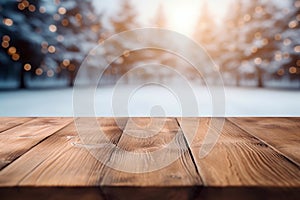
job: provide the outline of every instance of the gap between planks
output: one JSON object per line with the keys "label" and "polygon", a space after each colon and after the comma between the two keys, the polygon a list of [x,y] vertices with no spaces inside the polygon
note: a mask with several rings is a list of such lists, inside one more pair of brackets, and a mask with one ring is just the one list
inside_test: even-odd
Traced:
{"label": "gap between planks", "polygon": [[[201,175],[203,179],[205,186],[249,186],[272,187],[277,187],[300,186],[299,167],[293,163],[288,162],[286,159],[260,140],[247,133],[234,124],[227,120],[216,144],[209,154],[203,158],[198,158],[199,151],[201,146],[210,144],[203,143],[208,129],[212,129],[214,134],[219,134],[216,128],[209,125],[210,119],[208,118],[185,118],[185,123],[180,123],[183,131],[189,140],[193,155],[195,159]],[[194,128],[195,120],[198,121],[200,127],[197,131],[195,138],[191,142],[191,136]]]}
{"label": "gap between planks", "polygon": [[27,152],[56,132],[68,125],[73,120],[70,118],[35,118],[17,126],[7,130],[0,133],[0,143],[2,148],[0,152],[0,170],[2,170],[20,157]]}
{"label": "gap between planks", "polygon": [[[278,163],[274,162],[275,168],[280,167],[280,172],[284,166],[288,169],[294,170],[296,169],[287,164],[279,156],[278,158],[275,151],[275,153],[267,149],[263,146],[258,148],[252,145],[258,143],[259,140],[251,138],[248,133],[244,131],[234,124],[227,122],[226,129],[222,132],[225,134],[222,138],[221,143],[215,151],[217,152],[215,159],[219,158],[221,162],[223,157],[218,157],[218,152],[221,154],[231,149],[232,149],[227,156],[231,156],[232,160],[241,161],[242,168],[243,166],[242,159],[241,155],[235,155],[239,157],[233,157],[235,151],[239,152],[240,148],[244,147],[243,139],[246,139],[246,147],[255,147],[258,152],[253,155],[271,156],[271,161],[275,161],[280,162]],[[249,186],[257,184],[258,182],[255,183],[255,178],[253,181],[253,177],[248,180],[243,177],[238,177],[241,175],[239,167],[236,162],[231,164],[234,166],[226,170],[229,170],[229,174],[222,174],[223,169],[217,166],[221,163],[215,163],[213,158],[206,158],[206,160],[197,160],[197,157],[192,155],[187,155],[191,158],[188,159],[189,165],[194,166],[190,159],[194,158],[197,165],[195,166],[199,166],[200,178],[203,176],[204,180],[206,180],[204,184],[207,186],[221,186],[244,185]],[[129,180],[135,181],[135,185],[141,185],[139,181],[142,180],[146,180],[149,178],[149,174],[139,175],[135,175],[117,172],[111,169],[106,168],[103,172],[104,176],[102,180],[99,174],[94,181],[88,182],[82,182],[79,184],[90,184],[94,185],[96,184],[117,186],[126,185],[132,185],[132,182],[126,182]],[[76,159],[83,155],[87,156],[87,153],[81,154],[87,151],[78,150],[71,152],[67,148],[67,155],[61,154],[62,161],[68,161],[67,163],[63,163],[53,160],[46,161],[53,166],[53,161],[58,162],[56,163],[65,166],[66,171],[75,167],[76,167]],[[152,180],[155,184],[164,180],[164,184],[169,183],[175,180],[179,177],[184,177],[178,176],[174,170],[179,168],[179,171],[181,165],[177,163],[175,169],[170,168],[165,171],[160,171],[161,175],[160,177],[158,173],[151,173],[150,178],[152,175]],[[38,180],[38,184],[43,183],[40,185],[46,184],[53,185],[72,185],[72,179],[66,184],[66,182],[57,182],[57,180],[52,180],[53,182],[46,182],[52,178],[51,174],[45,175],[42,168],[47,166],[47,163],[42,163],[43,166],[36,165],[35,172],[35,176],[40,176],[40,173],[44,173],[44,178]],[[191,177],[189,174],[185,179],[188,181],[182,184],[182,181],[177,181],[177,185],[186,185],[199,184],[199,179],[197,183],[197,179],[193,180],[193,176],[197,177],[197,173],[193,172]],[[57,132],[50,137],[48,139],[37,145],[31,151],[36,150],[39,146],[39,149],[44,150],[41,145],[49,142],[51,137],[55,144],[55,138],[56,140],[58,135],[66,129],[64,128]],[[20,164],[26,164],[28,162],[32,162],[31,157],[26,153],[16,161]],[[126,139],[120,137],[115,143],[126,148],[130,148],[130,146],[126,145]],[[27,180],[23,183],[23,185],[35,183],[32,174],[26,177]],[[133,127],[133,129],[128,131],[134,132],[134,130],[136,134],[146,134],[143,130]],[[202,125],[200,131],[200,136],[207,127],[207,119],[201,119],[205,121]],[[165,129],[166,132],[170,132],[170,130],[177,130],[171,119],[170,125],[171,127]],[[191,152],[197,152],[197,146],[188,145],[186,146],[191,147]],[[177,126],[184,134],[183,138],[187,139],[188,138],[186,134],[190,134],[182,130],[182,127]],[[212,173],[208,173],[207,169],[213,167],[218,170]],[[49,152],[48,157],[54,151],[51,148],[51,143],[49,143],[48,148]],[[60,171],[65,178],[70,178],[70,174],[67,174],[62,171]],[[273,186],[270,182],[268,183],[261,182],[263,186]],[[275,184],[275,186],[280,186],[287,185],[286,183],[284,184],[279,180],[279,184]],[[237,142],[243,146],[235,146],[233,141]],[[70,161],[68,156],[72,156],[75,160]],[[260,170],[258,174],[263,175],[263,171]],[[228,175],[232,176],[232,180],[228,179]],[[172,172],[170,177],[168,177],[168,173]],[[118,156],[118,152],[115,152],[114,155]],[[230,171],[230,170],[235,169],[238,171]],[[62,140],[60,144],[65,144]],[[219,173],[215,178],[215,173]],[[283,165],[280,164],[281,160],[283,163]],[[68,131],[64,133],[68,135]],[[246,153],[250,153],[247,149]],[[34,154],[38,156],[38,152]],[[28,157],[24,160],[24,156]],[[112,159],[111,155],[108,159]],[[220,178],[219,182],[216,178]],[[293,180],[297,183],[297,179]],[[256,179],[261,181],[261,178]],[[123,136],[123,131],[121,132],[122,136]],[[161,140],[162,144],[165,142]],[[15,162],[11,164],[16,165]],[[57,144],[58,147],[62,146]],[[222,166],[223,167],[227,167],[226,165]],[[135,150],[141,150],[140,148]],[[244,153],[241,150],[240,153]],[[22,171],[22,168],[18,169]],[[85,172],[82,172],[84,176]],[[240,174],[234,174],[238,172]],[[253,164],[250,163],[251,167]],[[289,175],[292,179],[291,174]],[[23,161],[20,163],[21,159]],[[267,174],[269,173],[267,169]],[[111,175],[114,177],[109,177]],[[235,172],[231,174],[231,172]]]}

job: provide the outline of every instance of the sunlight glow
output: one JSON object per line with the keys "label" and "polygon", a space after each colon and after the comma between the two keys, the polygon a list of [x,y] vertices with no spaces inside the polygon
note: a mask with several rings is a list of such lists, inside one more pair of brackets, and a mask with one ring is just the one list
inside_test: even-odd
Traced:
{"label": "sunlight glow", "polygon": [[197,11],[193,6],[188,4],[182,5],[178,3],[175,3],[166,8],[167,16],[168,29],[174,30],[184,34],[191,34],[192,30],[193,30],[198,17]]}
{"label": "sunlight glow", "polygon": [[[196,25],[199,20],[199,17],[202,11],[202,7],[205,1],[188,0],[184,1],[176,1],[176,2],[169,0],[165,0],[163,4],[166,12],[168,23],[168,28],[175,31],[191,36],[192,35]],[[216,0],[212,1],[207,1],[208,6],[214,19],[217,23],[221,21],[222,17],[224,16],[231,1],[229,0]]]}

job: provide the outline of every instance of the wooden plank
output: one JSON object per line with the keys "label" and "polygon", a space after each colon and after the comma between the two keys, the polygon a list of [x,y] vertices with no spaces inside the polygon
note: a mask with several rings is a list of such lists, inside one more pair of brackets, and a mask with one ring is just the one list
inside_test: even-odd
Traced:
{"label": "wooden plank", "polygon": [[200,192],[201,194],[202,186],[180,187],[126,187],[110,187],[104,186],[106,187],[101,187],[102,193],[104,195],[105,199],[116,199],[120,200],[124,199],[137,200],[143,200],[166,199],[179,200],[204,199],[199,197]]}
{"label": "wooden plank", "polygon": [[300,118],[229,118],[229,120],[238,126],[252,135],[258,138],[266,143],[271,146],[279,152],[290,159],[296,163],[300,166],[300,147],[299,149],[300,141]]}
{"label": "wooden plank", "polygon": [[216,200],[214,199],[223,200],[238,200],[242,199],[251,200],[263,199],[280,200],[298,200],[300,189],[298,188],[286,188],[276,187],[272,188],[240,187],[209,187],[194,186],[190,187],[24,187],[0,188],[0,194],[1,200],[30,200],[34,199],[53,200],[84,200],[88,199],[103,200],[107,199],[120,200],[142,200],[164,199],[181,200]]}
{"label": "wooden plank", "polygon": [[[193,163],[191,156],[189,152],[181,130],[174,118],[168,118],[165,122],[159,118],[135,118],[129,120],[118,144],[118,148],[113,153],[110,160],[111,166],[114,166],[114,169],[110,168],[107,170],[101,182],[101,185],[108,186],[156,186],[160,187],[165,186],[181,186],[202,185],[201,179]],[[173,146],[169,150],[166,146],[173,141]],[[169,158],[176,158],[172,163],[167,162]],[[118,169],[121,165],[122,169]]]}
{"label": "wooden plank", "polygon": [[[89,153],[88,148],[92,148],[97,150],[101,156],[106,156],[108,160],[111,153],[104,146],[100,146],[103,138],[94,137],[94,134],[99,125],[95,126],[94,121],[87,118],[82,118],[82,123],[86,123],[85,132],[89,134],[93,137],[92,144],[82,143],[77,133],[74,123],[72,123],[63,129],[59,131],[32,149],[6,168],[0,172],[0,186],[67,186],[93,186],[98,185],[101,178],[103,169],[105,166]],[[108,118],[104,119],[99,119],[99,123],[106,135],[110,139],[112,143],[116,143],[122,132],[117,126],[113,118]],[[127,118],[123,119],[125,127]]]}
{"label": "wooden plank", "polygon": [[97,200],[105,200],[99,187],[15,187],[3,188],[4,187],[0,188],[0,194],[1,200],[31,200],[35,199],[46,200],[84,200],[88,199]]}
{"label": "wooden plank", "polygon": [[288,160],[283,156],[275,151],[263,142],[252,136],[247,133],[227,120],[224,126],[218,141],[210,153],[205,157],[201,159],[199,156],[199,152],[202,145],[211,145],[211,143],[203,143],[204,139],[209,128],[213,131],[213,134],[217,135],[216,127],[209,125],[210,119],[208,118],[201,118],[201,120],[194,118],[186,119],[184,124],[180,121],[181,127],[188,139],[194,129],[195,120],[199,121],[200,128],[199,128],[196,136],[193,141],[189,141],[191,145],[192,152],[203,181],[206,186],[222,187],[235,186],[242,186],[279,187],[289,187],[291,186],[300,187],[300,170],[298,166]]}
{"label": "wooden plank", "polygon": [[13,117],[0,117],[0,132],[2,132],[6,130],[10,129],[17,126],[29,121],[33,119],[34,118],[29,118]]}
{"label": "wooden plank", "polygon": [[8,130],[0,133],[0,144],[1,148],[0,153],[0,169],[2,169],[41,141],[54,133],[65,126],[73,120],[70,118],[39,118],[30,121],[14,128]]}

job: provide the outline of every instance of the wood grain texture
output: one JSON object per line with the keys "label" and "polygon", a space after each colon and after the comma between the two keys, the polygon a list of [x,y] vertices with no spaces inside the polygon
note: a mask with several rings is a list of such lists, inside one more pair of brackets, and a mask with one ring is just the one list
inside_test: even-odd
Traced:
{"label": "wood grain texture", "polygon": [[[118,148],[113,153],[110,162],[123,167],[123,171],[119,171],[114,169],[109,169],[105,174],[101,183],[101,185],[110,186],[165,186],[183,186],[202,185],[201,179],[192,161],[191,155],[189,154],[184,137],[177,122],[174,118],[169,118],[163,121],[159,118],[136,118],[129,120],[118,144]],[[177,157],[173,162],[162,164],[165,161],[173,157]],[[168,145],[173,141],[174,145],[168,149]],[[164,149],[167,151],[160,151]],[[129,173],[133,171],[136,173]],[[141,173],[145,171],[148,173]]]}
{"label": "wood grain texture", "polygon": [[[96,148],[101,154],[101,155],[109,157],[110,152],[106,149],[100,146],[95,146],[96,144],[102,144],[98,137],[92,142],[96,142],[92,144],[81,143],[82,141],[79,137],[76,129],[74,123],[72,123],[36,146],[17,160],[0,172],[0,186],[81,186],[98,185],[101,178],[104,165],[92,156],[87,149],[92,148]],[[113,144],[117,142],[112,140],[118,140],[122,132],[115,123],[113,118],[108,118],[104,119],[99,119],[100,126],[104,131],[107,137],[111,139]],[[91,133],[97,129],[89,118],[83,118],[83,122],[87,124],[85,131],[92,136],[95,136]],[[118,121],[128,120],[124,118]]]}
{"label": "wood grain texture", "polygon": [[33,120],[33,118],[29,118],[13,117],[0,117],[0,133],[4,131],[12,128],[22,124],[31,120]]}
{"label": "wood grain texture", "polygon": [[[211,128],[213,131],[217,128],[213,126],[209,126],[210,118],[201,118],[201,120],[194,118],[190,118],[190,122],[187,120],[183,125],[180,120],[185,135],[190,135],[194,128],[192,125],[195,120],[199,120],[200,127],[195,138],[191,143],[192,152],[205,185],[206,186],[228,187],[229,186],[250,186],[273,187],[300,187],[300,170],[298,166],[293,163],[261,141],[247,133],[227,120],[224,126],[218,141],[210,153],[205,157],[201,159],[199,156],[200,147],[203,145],[211,145],[211,143],[203,143],[207,130]],[[215,132],[216,136],[218,134],[216,130]]]}
{"label": "wood grain texture", "polygon": [[[273,136],[264,139],[254,135],[250,129],[241,128],[227,119],[218,141],[207,157],[199,158],[200,147],[212,145],[212,140],[204,144],[204,138],[210,128],[214,137],[218,136],[217,126],[209,126],[210,118],[185,118],[185,123],[174,118],[167,118],[165,122],[160,118],[120,118],[116,120],[112,118],[99,118],[97,122],[89,118],[79,118],[79,122],[85,126],[77,125],[77,130],[71,118],[42,118],[29,120],[0,133],[0,159],[7,162],[5,167],[0,170],[0,198],[13,199],[30,199],[37,195],[44,199],[80,199],[84,197],[90,199],[187,199],[242,199],[297,199],[300,191],[300,168],[296,163],[285,157],[287,153],[280,149],[280,139]],[[299,129],[299,118],[286,118],[280,119],[270,118],[274,120],[273,126],[269,125],[273,120],[262,123],[257,122],[258,126],[266,126],[259,131],[274,129],[284,134],[283,128],[296,135],[283,142],[283,145],[289,145],[293,137],[294,147],[289,147],[289,152],[300,143],[297,133]],[[155,171],[140,173],[168,159],[173,156],[179,157],[172,163]],[[130,173],[116,170],[108,167],[114,163],[128,169],[134,169],[136,173]],[[242,124],[244,126],[252,126],[253,120]],[[190,137],[195,128],[197,133],[194,139]],[[99,135],[99,125],[104,134]],[[154,156],[156,152],[160,152],[159,156]],[[275,120],[282,120],[281,124]],[[167,149],[164,153],[161,149]]]}
{"label": "wood grain texture", "polygon": [[298,118],[229,118],[229,120],[238,126],[252,135],[258,138],[274,148],[276,150],[296,163],[300,166],[300,119]]}
{"label": "wood grain texture", "polygon": [[72,118],[38,118],[25,123],[21,125],[11,129],[5,131],[0,133],[0,144],[1,148],[0,153],[0,170],[6,166],[37,144],[44,139],[51,135],[71,122]]}

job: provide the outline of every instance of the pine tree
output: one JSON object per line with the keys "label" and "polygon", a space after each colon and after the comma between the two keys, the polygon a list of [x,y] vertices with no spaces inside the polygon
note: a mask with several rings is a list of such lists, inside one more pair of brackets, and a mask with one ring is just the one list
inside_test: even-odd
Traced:
{"label": "pine tree", "polygon": [[[207,1],[204,1],[201,7],[199,16],[196,24],[195,31],[193,37],[207,52],[203,52],[202,55],[195,55],[197,59],[201,59],[201,64],[203,67],[202,71],[205,72],[205,76],[204,78],[214,83],[215,78],[215,74],[213,70],[206,66],[212,65],[210,64],[211,60],[209,59],[213,59],[213,61],[218,61],[220,56],[222,55],[222,47],[218,44],[223,42],[219,36],[219,27],[216,22],[210,9]],[[220,62],[216,63],[220,65]],[[208,58],[206,54],[208,54]]]}
{"label": "pine tree", "polygon": [[215,33],[216,27],[216,22],[215,22],[208,5],[207,1],[204,1],[200,13],[197,23],[196,28],[194,35],[194,37],[203,47],[207,49],[207,51],[211,54],[216,50],[215,46],[216,32]]}
{"label": "pine tree", "polygon": [[239,86],[241,78],[240,66],[242,65],[243,57],[243,50],[240,46],[240,42],[241,38],[240,27],[241,29],[244,20],[240,18],[243,16],[243,1],[241,0],[233,1],[222,25],[217,32],[222,33],[217,38],[216,44],[218,44],[218,52],[215,59],[219,65],[223,75],[228,80],[232,80],[232,77],[234,77],[236,86]]}
{"label": "pine tree", "polygon": [[136,28],[138,28],[138,24],[136,21],[137,14],[136,11],[132,5],[130,1],[121,1],[120,9],[119,10],[113,18],[111,18],[111,22],[114,28],[114,32],[117,33]]}
{"label": "pine tree", "polygon": [[96,46],[102,32],[102,27],[99,18],[96,14],[91,0],[82,1],[80,0],[66,0],[61,2],[58,9],[58,13],[60,18],[57,22],[58,31],[57,31],[59,35],[57,39],[58,39],[60,43],[58,47],[58,52],[65,52],[62,54],[58,54],[56,59],[59,63],[59,70],[62,74],[66,74],[69,78],[69,86],[73,86],[76,75],[80,65],[85,57],[91,49]]}
{"label": "pine tree", "polygon": [[154,23],[155,27],[162,28],[166,28],[167,24],[167,21],[165,12],[164,8],[162,4],[159,4],[157,11],[154,18]]}
{"label": "pine tree", "polygon": [[285,23],[285,30],[280,34],[278,34],[278,39],[281,44],[279,49],[275,56],[279,62],[284,59],[279,68],[273,75],[278,78],[282,78],[286,77],[292,81],[296,81],[300,82],[300,39],[299,35],[300,27],[300,0],[291,2],[287,11],[285,8],[284,12],[287,12],[285,19],[286,19]]}
{"label": "pine tree", "polygon": [[[234,34],[231,34],[232,39],[227,48],[232,52],[227,59],[223,59],[223,65],[226,65],[235,70],[236,78],[237,76],[237,83],[242,77],[247,78],[256,78],[258,87],[263,87],[265,79],[271,76],[272,73],[278,69],[279,65],[286,61],[286,58],[282,58],[282,63],[276,62],[276,57],[277,51],[281,45],[277,40],[280,35],[285,29],[284,17],[281,8],[275,0],[246,0],[240,2],[235,10],[240,12],[232,14],[232,20],[228,22],[229,30],[232,26]],[[234,67],[230,67],[231,64]]]}
{"label": "pine tree", "polygon": [[244,16],[245,22],[244,28],[245,30],[243,34],[244,38],[244,44],[250,46],[244,50],[245,57],[255,68],[255,73],[257,80],[257,87],[264,87],[264,79],[275,70],[277,70],[277,66],[272,67],[270,64],[274,58],[274,52],[278,49],[280,45],[274,38],[279,33],[283,32],[285,29],[285,24],[282,17],[280,9],[274,0],[255,0],[248,4],[249,6],[246,11],[247,12]]}
{"label": "pine tree", "polygon": [[[116,34],[125,31],[131,30],[139,27],[139,25],[136,21],[137,15],[135,8],[133,6],[130,1],[121,1],[121,4],[118,11],[117,12],[112,18],[111,16],[110,23],[111,23],[114,30],[112,31]],[[105,73],[106,75],[112,77],[109,79],[113,79],[113,82],[116,82],[120,77],[128,72],[135,61],[139,59],[137,56],[132,56],[131,52],[125,49],[122,56],[111,64],[109,69],[107,69]],[[111,50],[114,52],[109,52],[111,51],[107,50],[107,55],[113,55],[115,54],[114,49],[118,48],[120,49],[124,49],[124,44],[122,44],[122,41],[120,41],[112,45],[112,46]],[[129,81],[127,76],[125,76],[126,82],[128,82]]]}
{"label": "pine tree", "polygon": [[[18,2],[6,0],[0,2],[0,14],[2,23],[0,25],[0,32],[2,40],[2,49],[0,50],[1,64],[1,70],[6,70],[6,73],[15,76],[14,68],[19,68],[19,88],[25,88],[26,86],[25,77],[30,71],[32,76],[40,76],[44,74],[52,75],[46,71],[47,69],[40,68],[45,61],[46,55],[52,49],[47,49],[46,53],[41,50],[41,45],[47,41],[47,43],[56,43],[53,39],[56,33],[50,31],[49,27],[53,24],[53,20],[50,8],[48,13],[46,12],[47,6],[40,1],[32,0],[23,0]],[[53,3],[48,7],[56,7]]]}

